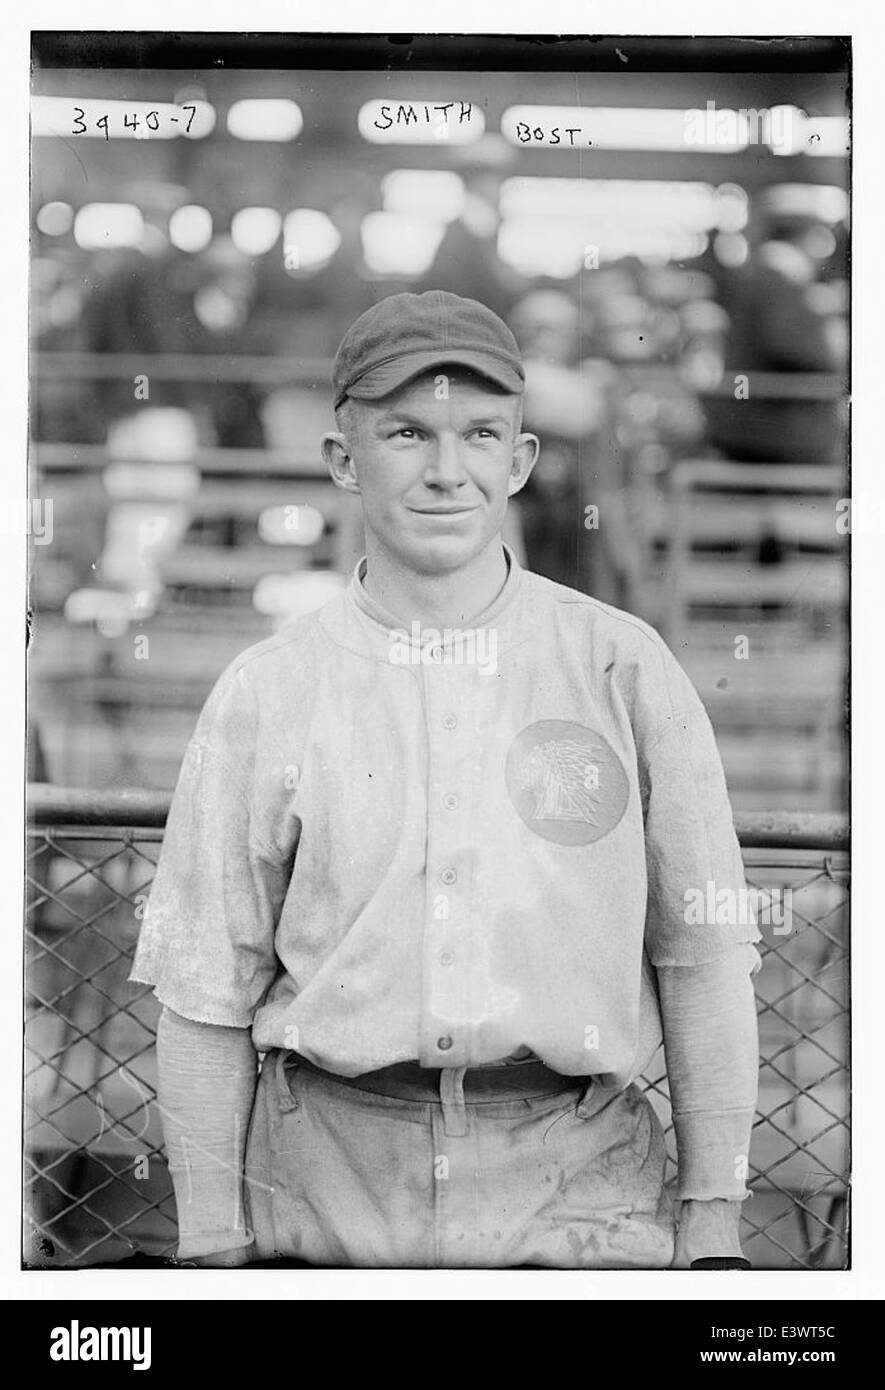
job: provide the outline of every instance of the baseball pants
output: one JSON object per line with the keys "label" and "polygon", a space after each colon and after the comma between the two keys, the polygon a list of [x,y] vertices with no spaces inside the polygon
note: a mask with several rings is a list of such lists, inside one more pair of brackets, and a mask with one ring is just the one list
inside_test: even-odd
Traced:
{"label": "baseball pants", "polygon": [[[246,1158],[246,1210],[255,1238],[254,1259],[293,1258],[318,1266],[383,1268],[538,1267],[599,1269],[668,1267],[674,1253],[674,1219],[663,1183],[666,1154],[661,1122],[636,1085],[615,1093],[586,1078],[560,1077],[540,1065],[508,1067],[487,1086],[489,1068],[465,1071],[420,1072],[416,1066],[394,1067],[350,1081],[319,1071],[290,1052],[276,1051],[265,1056],[250,1125]],[[373,1085],[398,1094],[379,1094]]]}

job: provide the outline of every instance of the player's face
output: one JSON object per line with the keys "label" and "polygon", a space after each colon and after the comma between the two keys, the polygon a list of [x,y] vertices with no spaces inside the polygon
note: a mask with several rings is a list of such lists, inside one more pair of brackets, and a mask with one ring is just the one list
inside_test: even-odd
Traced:
{"label": "player's face", "polygon": [[401,564],[419,573],[450,573],[470,563],[500,536],[508,497],[523,487],[538,454],[538,439],[520,431],[521,398],[498,391],[479,375],[442,369],[412,381],[380,402],[349,402],[347,432],[326,436],[325,456],[337,483],[361,494],[368,540]]}

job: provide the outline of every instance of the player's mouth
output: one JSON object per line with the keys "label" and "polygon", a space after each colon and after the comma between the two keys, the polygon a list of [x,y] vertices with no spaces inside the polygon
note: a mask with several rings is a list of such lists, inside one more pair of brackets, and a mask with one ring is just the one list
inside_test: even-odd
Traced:
{"label": "player's mouth", "polygon": [[420,515],[448,517],[456,517],[470,514],[478,509],[474,506],[468,507],[450,507],[438,506],[440,507],[416,508],[409,508],[410,511]]}

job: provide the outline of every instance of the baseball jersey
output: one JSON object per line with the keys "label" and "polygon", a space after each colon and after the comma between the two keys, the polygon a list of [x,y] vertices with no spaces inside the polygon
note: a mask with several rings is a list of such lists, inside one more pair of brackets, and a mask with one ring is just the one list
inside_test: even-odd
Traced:
{"label": "baseball jersey", "polygon": [[686,901],[737,899],[745,881],[722,769],[707,715],[691,683],[660,637],[641,620],[523,569],[508,550],[508,579],[495,601],[465,629],[421,630],[386,613],[363,587],[364,559],[339,597],[238,657],[222,675],[204,707],[182,766],[132,974],[176,1012],[195,1021],[250,1028],[256,1049],[293,1048],[327,1070],[349,1077],[414,1058],[427,1067],[480,1065],[529,1050],[560,1073],[598,1076],[603,1084],[622,1088],[642,1071],[662,1039],[654,966],[700,965],[721,958],[736,942],[760,939],[754,922],[729,911],[700,922]]}

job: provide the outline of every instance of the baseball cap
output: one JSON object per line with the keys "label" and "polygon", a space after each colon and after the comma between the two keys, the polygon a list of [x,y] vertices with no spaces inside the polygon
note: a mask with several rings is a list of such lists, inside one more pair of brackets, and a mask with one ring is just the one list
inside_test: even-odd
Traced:
{"label": "baseball cap", "polygon": [[363,400],[379,400],[423,372],[445,364],[458,365],[477,372],[512,394],[524,390],[524,374],[517,343],[509,328],[492,310],[475,300],[446,291],[434,290],[418,294],[406,292],[388,296],[361,315],[344,335],[335,357],[332,375],[335,409],[348,396]]}

